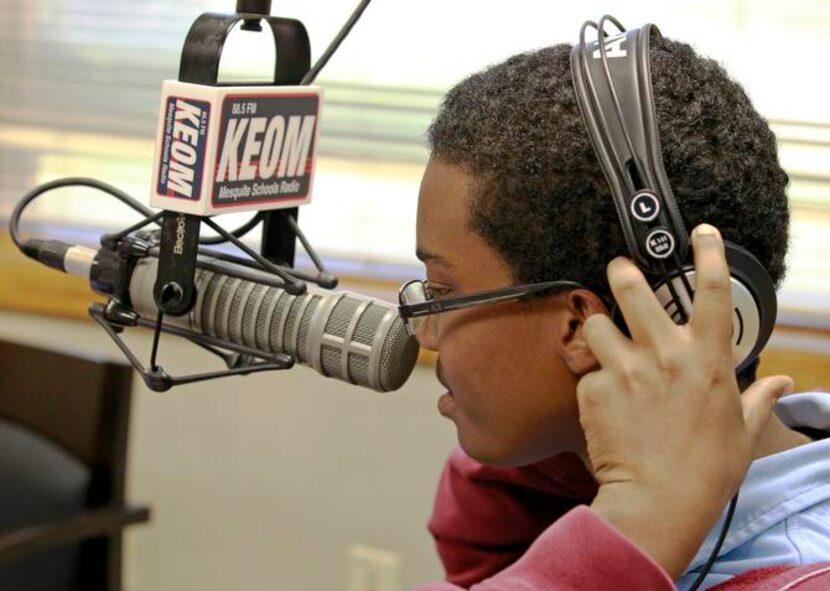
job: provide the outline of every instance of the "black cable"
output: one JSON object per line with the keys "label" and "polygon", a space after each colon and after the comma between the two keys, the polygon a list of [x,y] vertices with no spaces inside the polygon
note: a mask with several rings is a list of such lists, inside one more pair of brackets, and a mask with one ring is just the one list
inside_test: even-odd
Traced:
{"label": "black cable", "polygon": [[718,539],[706,563],[691,586],[687,591],[696,591],[701,585],[711,569],[725,540],[729,528],[734,514],[738,498],[738,492],[736,492],[731,501]]}
{"label": "black cable", "polygon": [[[115,197],[147,218],[158,215],[153,210],[133,198],[123,191],[105,182],[90,178],[82,177],[68,177],[42,184],[25,195],[17,204],[12,212],[9,224],[10,235],[15,245],[22,251],[24,242],[20,232],[20,222],[23,212],[35,199],[52,190],[68,187],[79,186],[84,186],[96,189]],[[249,232],[264,219],[263,212],[257,212],[250,220],[238,228],[229,233],[235,237],[240,238]],[[220,235],[201,239],[198,243],[211,245],[224,243],[228,240]]]}
{"label": "black cable", "polygon": [[[598,94],[593,78],[590,74],[590,68],[588,59],[586,35],[588,28],[594,28],[597,32],[597,42],[600,47],[604,46],[603,40],[607,34],[598,28],[598,24],[592,21],[586,21],[580,29],[579,38],[579,43],[582,48],[579,56],[587,93],[586,107],[599,122],[602,129],[610,129],[603,109],[599,108]],[[619,169],[620,158],[613,143],[609,141],[599,133],[597,139],[597,148],[611,154],[613,158],[609,156],[608,160],[615,170],[616,178],[630,181],[631,177]],[[636,189],[632,186],[628,189],[632,192]],[[612,183],[612,176],[607,179]]]}
{"label": "black cable", "polygon": [[[663,260],[658,260],[657,262],[664,281],[670,293],[671,301],[675,303],[678,312],[681,320],[681,324],[686,325],[689,321],[689,316],[677,291],[673,283],[673,278],[670,278]],[[685,277],[685,275],[681,271],[681,275]],[[674,320],[672,313],[672,319]]]}
{"label": "black cable", "polygon": [[683,269],[683,265],[681,260],[679,257],[677,250],[673,253],[673,257],[675,264],[676,268],[680,269],[680,277],[686,291],[691,302],[693,302],[695,293],[685,272]]}
{"label": "black cable", "polygon": [[73,186],[85,186],[100,190],[120,200],[146,217],[154,215],[153,211],[124,192],[113,186],[98,180],[84,177],[68,177],[43,184],[26,194],[15,207],[12,213],[9,225],[10,233],[13,241],[19,249],[23,251],[23,241],[20,235],[19,225],[22,214],[26,207],[36,198],[49,191],[59,188]]}
{"label": "black cable", "polygon": [[[604,69],[608,86],[612,100],[620,125],[625,140],[631,156],[639,174],[641,168],[636,159],[637,152],[634,147],[633,142],[625,123],[625,119],[610,69],[608,62],[607,51],[605,44],[599,35],[597,41],[602,64]],[[617,19],[610,15],[603,15],[597,25],[598,34],[601,33],[603,38],[608,36],[605,32],[605,25],[606,21],[611,21],[617,28],[619,34],[625,33],[626,29],[622,25]]]}

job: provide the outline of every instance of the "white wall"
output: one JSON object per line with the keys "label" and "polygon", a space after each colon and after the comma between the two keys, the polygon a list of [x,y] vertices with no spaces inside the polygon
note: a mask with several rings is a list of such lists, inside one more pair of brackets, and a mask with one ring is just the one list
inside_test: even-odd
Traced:
{"label": "white wall", "polygon": [[[348,544],[359,542],[400,552],[403,559],[404,589],[442,575],[426,525],[440,469],[455,440],[455,429],[437,414],[435,404],[440,387],[429,368],[418,367],[403,390],[383,395],[325,378],[300,366],[287,372],[231,378],[183,387],[161,394],[148,391],[136,376],[131,429],[128,494],[131,501],[152,506],[152,523],[133,527],[126,541],[126,591],[225,591],[239,589],[261,589],[301,591],[345,591]],[[0,312],[0,338],[33,344],[50,344],[117,358],[120,354],[101,329],[89,322],[68,321]],[[188,343],[163,340],[160,360],[171,373],[215,368],[214,360]],[[137,328],[131,341],[138,350],[149,354],[150,332]]]}

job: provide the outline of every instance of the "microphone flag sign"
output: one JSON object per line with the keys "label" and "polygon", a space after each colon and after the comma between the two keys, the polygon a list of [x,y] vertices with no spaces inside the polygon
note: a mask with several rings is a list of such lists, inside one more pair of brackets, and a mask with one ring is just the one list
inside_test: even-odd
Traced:
{"label": "microphone flag sign", "polygon": [[316,156],[317,137],[322,103],[322,88],[314,86],[207,86],[168,80],[163,85],[155,154],[154,177],[150,206],[184,213],[207,215],[236,211],[265,210],[294,207],[310,202]]}

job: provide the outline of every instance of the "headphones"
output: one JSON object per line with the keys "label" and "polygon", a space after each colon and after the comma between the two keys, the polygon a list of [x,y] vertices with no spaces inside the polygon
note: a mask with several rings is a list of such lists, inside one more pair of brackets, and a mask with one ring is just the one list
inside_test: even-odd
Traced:
{"label": "headphones", "polygon": [[[570,58],[573,81],[578,103],[600,165],[609,184],[628,249],[635,263],[643,271],[660,303],[677,324],[686,323],[691,315],[695,281],[695,274],[687,229],[676,203],[664,167],[654,105],[649,60],[649,47],[652,36],[659,37],[660,31],[651,23],[628,32],[613,16],[605,15],[598,24],[588,20],[581,28],[579,41],[572,49]],[[767,270],[750,252],[736,244],[724,241],[731,279],[733,310],[732,349],[736,372],[740,372],[754,362],[768,341],[774,327],[777,311],[775,288]],[[587,28],[597,29],[597,41],[585,42]],[[611,36],[604,30],[609,22],[617,28],[617,34]]]}

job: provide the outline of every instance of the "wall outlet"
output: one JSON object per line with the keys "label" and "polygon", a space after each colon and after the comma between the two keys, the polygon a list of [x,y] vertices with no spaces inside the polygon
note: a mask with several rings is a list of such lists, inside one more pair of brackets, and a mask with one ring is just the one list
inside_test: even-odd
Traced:
{"label": "wall outlet", "polygon": [[353,544],[349,547],[348,556],[348,582],[347,591],[402,591],[401,570],[401,558],[398,553],[378,548],[360,544]]}

